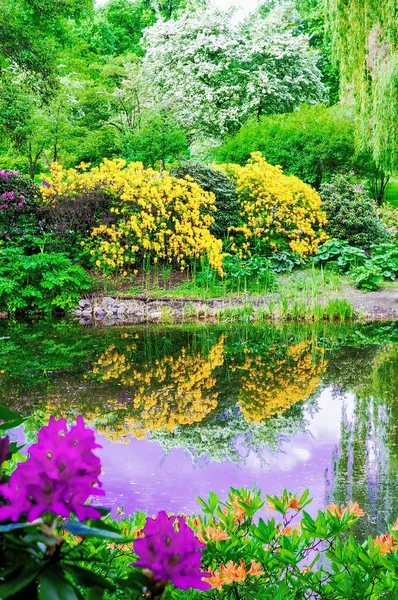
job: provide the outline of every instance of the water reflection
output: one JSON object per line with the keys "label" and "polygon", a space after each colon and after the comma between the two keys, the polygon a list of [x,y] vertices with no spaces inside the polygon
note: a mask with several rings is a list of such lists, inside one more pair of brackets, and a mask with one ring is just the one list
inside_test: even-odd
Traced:
{"label": "water reflection", "polygon": [[398,330],[394,324],[343,327],[300,327],[195,328],[83,330],[66,323],[31,326],[11,325],[5,334],[11,338],[0,342],[0,402],[19,409],[29,417],[25,431],[31,438],[50,414],[71,417],[81,413],[96,428],[104,446],[102,453],[109,504],[155,511],[161,508],[191,512],[197,509],[195,494],[205,495],[210,488],[224,495],[230,486],[258,484],[265,492],[279,494],[284,486],[298,492],[309,486],[315,498],[313,510],[333,501],[343,505],[350,497],[362,504],[369,517],[358,525],[359,534],[379,532],[398,515],[397,448]]}

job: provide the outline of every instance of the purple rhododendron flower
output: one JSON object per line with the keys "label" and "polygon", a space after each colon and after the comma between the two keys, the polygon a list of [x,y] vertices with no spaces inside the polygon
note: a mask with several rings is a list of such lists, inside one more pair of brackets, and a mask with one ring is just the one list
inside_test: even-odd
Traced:
{"label": "purple rhododendron flower", "polygon": [[47,188],[51,188],[52,186],[48,181],[44,180],[42,182],[42,186]]}
{"label": "purple rhododendron flower", "polygon": [[97,518],[101,515],[95,508],[85,505],[89,497],[95,495],[105,495],[104,491],[95,486],[101,485],[98,479],[101,471],[100,459],[91,452],[100,445],[96,444],[93,431],[85,427],[83,419],[80,415],[76,423],[68,432],[66,419],[57,420],[52,416],[48,425],[41,428],[38,434],[38,442],[30,447],[28,461],[19,464],[17,469],[11,474],[8,484],[0,485],[0,495],[9,503],[0,507],[0,521],[10,519],[16,522],[24,512],[28,522],[34,520],[46,511],[68,518],[72,511],[80,521],[89,518]]}
{"label": "purple rhododendron flower", "polygon": [[[155,519],[147,518],[144,529],[145,537],[134,541],[134,550],[141,559],[131,565],[152,570],[154,581],[162,580],[171,581],[175,586],[184,590],[191,588],[202,590],[208,590],[211,586],[201,579],[210,575],[200,571],[201,561],[201,553],[198,549],[206,547],[195,536],[193,531],[181,517],[168,517],[165,511],[161,511]],[[178,531],[174,528],[174,523],[177,523]]]}
{"label": "purple rhododendron flower", "polygon": [[0,438],[0,469],[5,460],[7,460],[8,456],[10,452],[10,441],[8,436],[7,436],[3,438]]}

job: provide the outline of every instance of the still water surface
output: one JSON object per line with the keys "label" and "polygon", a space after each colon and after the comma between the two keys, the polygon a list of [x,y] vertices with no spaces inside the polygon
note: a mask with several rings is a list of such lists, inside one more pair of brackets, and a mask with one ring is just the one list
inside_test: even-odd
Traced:
{"label": "still water surface", "polygon": [[332,502],[345,503],[351,498],[360,503],[368,515],[358,526],[358,534],[381,533],[387,521],[395,521],[398,511],[398,323],[339,326],[288,326],[208,327],[202,326],[155,328],[81,328],[76,324],[63,321],[58,323],[22,324],[0,324],[0,345],[0,402],[22,411],[27,418],[24,435],[32,442],[37,429],[53,414],[73,419],[79,413],[96,429],[104,472],[102,477],[109,507],[124,507],[127,513],[139,509],[153,513],[161,510],[190,513],[199,511],[196,495],[206,496],[210,489],[225,497],[229,487],[257,485],[265,494],[281,494],[283,488],[300,492],[308,487],[314,499],[310,513]]}

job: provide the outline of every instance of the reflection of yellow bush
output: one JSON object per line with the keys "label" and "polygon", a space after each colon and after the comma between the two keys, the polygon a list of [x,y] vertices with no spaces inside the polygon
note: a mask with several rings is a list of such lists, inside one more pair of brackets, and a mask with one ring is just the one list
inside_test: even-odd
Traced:
{"label": "reflection of yellow bush", "polygon": [[243,373],[241,390],[239,397],[239,405],[246,421],[251,422],[260,422],[274,415],[280,415],[292,405],[308,398],[314,391],[320,383],[320,373],[324,370],[326,363],[323,359],[324,348],[316,348],[316,353],[321,356],[314,365],[314,356],[311,341],[297,343],[289,348],[285,357],[277,362],[270,362],[269,356],[264,358],[248,351],[244,365],[234,369],[242,369]]}
{"label": "reflection of yellow bush", "polygon": [[207,358],[203,358],[200,353],[189,355],[185,348],[177,358],[166,356],[147,367],[136,369],[127,363],[125,355],[118,353],[113,344],[102,354],[93,370],[93,374],[105,381],[116,380],[124,386],[132,389],[132,393],[129,408],[133,409],[131,414],[123,416],[123,428],[119,431],[123,435],[130,433],[138,438],[145,437],[147,431],[152,431],[163,428],[171,430],[178,425],[187,425],[200,422],[208,414],[217,407],[217,393],[211,390],[217,383],[211,372],[224,363],[224,340],[222,336],[217,344],[212,347]]}

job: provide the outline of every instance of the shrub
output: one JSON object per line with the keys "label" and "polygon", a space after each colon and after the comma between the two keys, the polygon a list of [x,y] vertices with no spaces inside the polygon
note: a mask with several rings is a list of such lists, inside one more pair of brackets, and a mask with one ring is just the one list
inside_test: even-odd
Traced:
{"label": "shrub", "polygon": [[319,244],[328,238],[322,228],[326,223],[325,213],[321,209],[321,200],[316,191],[296,177],[284,175],[281,167],[275,167],[268,164],[260,153],[254,153],[245,167],[235,164],[224,166],[225,171],[235,181],[241,210],[241,222],[239,226],[230,228],[231,234],[231,250],[237,253],[244,258],[255,254],[268,254],[272,252],[289,249],[302,255],[315,253]]}
{"label": "shrub", "polygon": [[65,310],[71,310],[75,307],[83,292],[88,290],[91,286],[91,280],[82,268],[72,263],[65,255],[57,253],[41,253],[30,256],[24,255],[19,248],[8,247],[1,251],[0,258],[0,309],[11,313],[37,311],[51,313],[58,309]]}
{"label": "shrub", "polygon": [[363,265],[367,260],[367,255],[365,251],[359,248],[351,246],[346,242],[336,239],[329,239],[326,243],[319,247],[317,253],[313,259],[315,265],[328,265],[343,273],[345,273],[354,267]]}
{"label": "shrub", "polygon": [[41,208],[46,230],[68,239],[73,239],[78,235],[89,236],[93,226],[103,223],[111,223],[116,220],[109,212],[112,195],[105,181],[90,176],[86,171],[87,165],[83,163],[76,169],[63,170],[59,164],[53,163],[51,170],[51,176],[48,181],[44,180],[41,187],[43,202]]}
{"label": "shrub", "polygon": [[[172,170],[171,175],[180,178],[192,178],[204,191],[214,193],[216,199],[215,204],[217,211],[213,214],[214,218],[214,222],[210,228],[211,233],[217,238],[222,239],[227,236],[229,227],[238,225],[240,210],[235,185],[226,174],[221,171],[200,163],[188,162]],[[209,208],[206,213],[209,214]]]}
{"label": "shrub", "polygon": [[382,269],[371,261],[369,261],[361,266],[354,268],[350,273],[354,280],[354,285],[358,288],[367,291],[372,291],[376,290],[380,287],[383,282],[383,274]]}
{"label": "shrub", "polygon": [[379,212],[380,218],[385,227],[392,238],[396,239],[398,235],[398,208],[388,203],[385,203],[380,207]]}
{"label": "shrub", "polygon": [[23,176],[14,170],[7,171],[0,169],[0,239],[6,240],[25,235],[28,233],[35,233],[39,231],[39,221],[37,212],[40,204],[37,199],[40,195],[40,191],[39,186],[30,179]]}
{"label": "shrub", "polygon": [[380,187],[386,183],[386,179],[380,180],[382,174],[376,166],[370,154],[364,153],[357,154],[354,141],[354,117],[350,108],[338,106],[328,107],[318,105],[313,107],[305,106],[289,114],[265,116],[259,120],[246,122],[236,135],[227,139],[216,152],[217,160],[221,162],[234,162],[244,165],[253,151],[260,151],[271,165],[281,165],[286,174],[293,174],[318,189],[321,183],[329,182],[335,172],[355,172],[362,178],[369,179],[372,186],[376,185],[375,194],[379,193]]}
{"label": "shrub", "polygon": [[320,189],[320,195],[322,199],[322,207],[326,213],[327,221],[326,230],[330,237],[337,238],[347,241],[351,245],[368,250],[371,244],[383,241],[388,238],[388,232],[379,218],[375,202],[370,198],[363,185],[355,183],[352,176],[338,174],[333,177],[331,182],[323,184]]}
{"label": "shrub", "polygon": [[83,166],[80,171],[72,169],[66,172],[55,165],[50,183],[42,192],[46,202],[57,204],[57,197],[73,202],[82,192],[95,195],[98,189],[106,196],[112,198],[109,214],[105,213],[107,220],[91,230],[91,241],[86,245],[94,265],[107,271],[120,271],[125,275],[135,270],[138,263],[150,264],[165,261],[182,269],[186,268],[191,260],[207,256],[211,266],[221,274],[222,270],[221,242],[209,232],[215,218],[209,214],[203,214],[204,210],[215,211],[215,198],[212,193],[203,191],[196,182],[174,178],[166,171],[160,174],[152,169],[144,169],[142,163],[130,163],[127,167],[125,161],[118,159],[111,161],[105,159],[101,165],[89,171]]}

